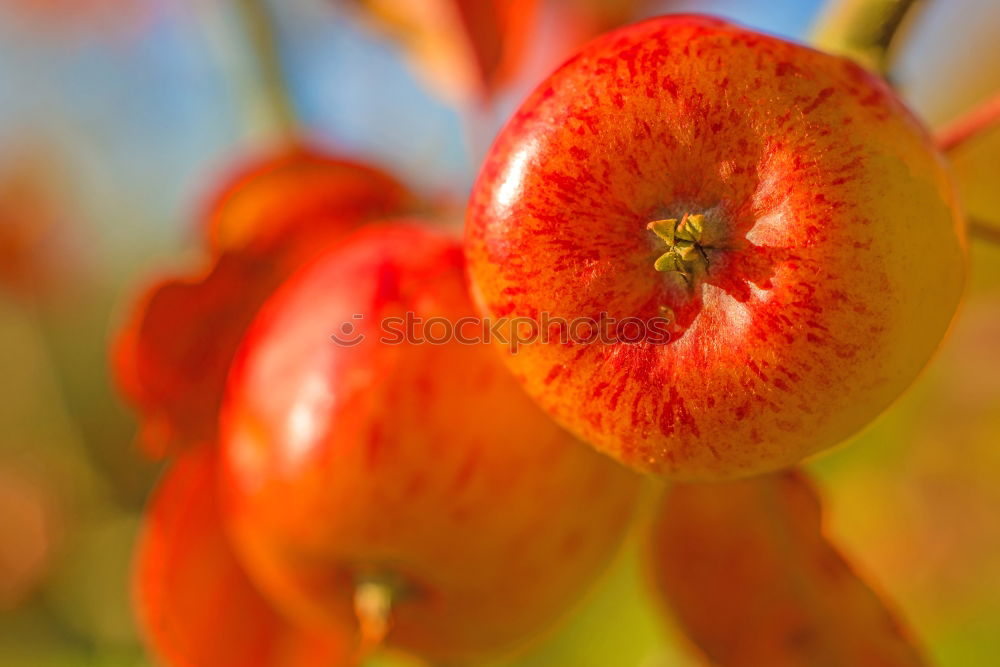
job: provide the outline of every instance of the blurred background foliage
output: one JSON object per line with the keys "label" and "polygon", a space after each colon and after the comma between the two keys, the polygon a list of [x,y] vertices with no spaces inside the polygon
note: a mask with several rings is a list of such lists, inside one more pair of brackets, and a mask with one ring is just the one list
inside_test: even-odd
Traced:
{"label": "blurred background foliage", "polygon": [[[281,122],[268,106],[260,69],[235,0],[0,0],[0,590],[0,665],[147,665],[130,610],[128,583],[132,545],[145,500],[158,472],[133,446],[134,424],[112,391],[105,352],[110,333],[140,278],[184,261],[193,227],[207,199],[240,159],[268,146]],[[717,13],[762,30],[871,58],[842,31],[844,17],[880,0],[721,0],[659,1],[541,0],[539,19],[516,58],[481,47],[481,72],[470,71],[467,50],[453,26],[425,25],[389,0],[276,0],[271,3],[281,61],[297,119],[318,143],[390,170],[447,211],[456,226],[479,160],[500,123],[531,87],[584,35],[628,19],[674,10]],[[989,665],[1000,655],[1000,351],[1000,246],[973,242],[971,288],[959,322],[936,360],[905,398],[852,443],[810,463],[825,494],[831,536],[864,573],[897,605],[937,664]],[[931,127],[940,126],[1000,90],[1000,6],[993,0],[924,0],[908,19],[889,53],[892,80]],[[694,665],[684,642],[646,596],[637,529],[613,568],[560,628],[506,665],[643,666]],[[953,152],[953,160],[968,209],[978,218],[1000,226],[1000,134],[999,128]],[[404,659],[386,655],[378,664],[407,665]]]}

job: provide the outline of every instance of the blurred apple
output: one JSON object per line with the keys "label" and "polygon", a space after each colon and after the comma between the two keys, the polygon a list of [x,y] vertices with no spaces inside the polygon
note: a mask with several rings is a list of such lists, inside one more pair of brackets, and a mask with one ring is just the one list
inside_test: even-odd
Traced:
{"label": "blurred apple", "polygon": [[218,667],[313,667],[352,664],[350,640],[327,630],[321,636],[293,625],[271,606],[250,582],[225,533],[217,502],[215,452],[208,449],[188,450],[176,460],[160,484],[148,508],[137,549],[133,584],[136,609],[147,643],[154,654],[167,665],[182,667],[190,665]]}
{"label": "blurred apple", "polygon": [[407,190],[388,174],[369,166],[337,158],[312,148],[283,147],[240,168],[213,198],[200,230],[208,255],[199,267],[154,279],[144,288],[120,330],[112,352],[115,373],[122,392],[140,415],[140,445],[153,458],[168,454],[185,445],[214,439],[217,413],[228,368],[240,338],[261,303],[286,276],[364,221],[409,207],[412,202]]}

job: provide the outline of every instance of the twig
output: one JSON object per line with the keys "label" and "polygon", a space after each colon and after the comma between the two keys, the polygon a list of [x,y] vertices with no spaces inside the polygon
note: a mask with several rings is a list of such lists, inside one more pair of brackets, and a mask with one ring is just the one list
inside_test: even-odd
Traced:
{"label": "twig", "polygon": [[936,135],[936,143],[943,152],[951,152],[966,144],[969,140],[982,135],[992,129],[1000,128],[1000,92],[993,97],[952,121]]}
{"label": "twig", "polygon": [[1000,226],[990,224],[982,220],[970,219],[968,223],[968,229],[970,237],[984,241],[993,244],[1000,245]]}

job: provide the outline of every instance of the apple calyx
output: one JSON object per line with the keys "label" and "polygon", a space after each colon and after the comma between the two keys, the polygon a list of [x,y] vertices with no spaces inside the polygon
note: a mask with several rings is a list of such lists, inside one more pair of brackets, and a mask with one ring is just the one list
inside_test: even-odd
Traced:
{"label": "apple calyx", "polygon": [[390,630],[393,603],[396,598],[397,587],[391,577],[373,574],[358,577],[355,583],[353,599],[354,612],[358,622],[360,633],[360,654],[365,657],[383,643]]}
{"label": "apple calyx", "polygon": [[675,218],[653,220],[645,227],[667,244],[667,249],[654,261],[654,269],[659,272],[679,275],[687,286],[693,287],[696,279],[708,272],[709,260],[702,244],[704,229],[704,216],[700,214],[693,215],[686,213],[679,220]]}

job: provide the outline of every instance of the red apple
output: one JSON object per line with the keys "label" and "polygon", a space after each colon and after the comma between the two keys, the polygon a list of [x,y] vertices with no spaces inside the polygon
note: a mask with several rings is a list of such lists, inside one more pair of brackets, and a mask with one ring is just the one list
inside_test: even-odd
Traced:
{"label": "red apple", "polygon": [[[470,661],[514,645],[553,623],[610,558],[628,519],[637,480],[624,469],[589,449],[552,422],[523,392],[487,344],[445,340],[446,322],[465,322],[458,331],[472,341],[479,329],[466,288],[461,244],[437,232],[406,223],[363,229],[295,276],[267,302],[247,334],[230,375],[221,424],[224,508],[237,548],[254,580],[278,606],[306,626],[356,627],[354,604],[366,605],[373,587],[375,607],[391,602],[385,643],[435,661]],[[399,328],[385,319],[408,314],[425,319],[412,334],[440,341],[392,340]],[[362,615],[369,625],[383,621]]]}
{"label": "red apple", "polygon": [[[940,342],[959,304],[965,276],[965,238],[951,179],[926,134],[885,83],[846,60],[707,17],[673,16],[638,23],[598,38],[551,76],[516,112],[490,151],[472,195],[467,218],[467,255],[476,298],[486,316],[557,318],[548,341],[522,347],[506,361],[529,392],[553,417],[583,439],[633,467],[673,479],[719,479],[779,469],[845,439],[875,418],[913,381]],[[634,322],[622,332],[630,337],[598,343],[559,336],[581,317],[600,322],[602,312],[615,321],[638,317],[652,332],[669,319],[670,341],[654,335],[634,343]]]}

